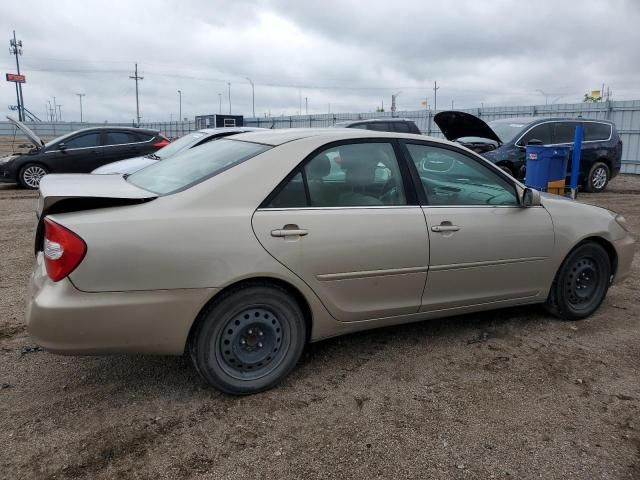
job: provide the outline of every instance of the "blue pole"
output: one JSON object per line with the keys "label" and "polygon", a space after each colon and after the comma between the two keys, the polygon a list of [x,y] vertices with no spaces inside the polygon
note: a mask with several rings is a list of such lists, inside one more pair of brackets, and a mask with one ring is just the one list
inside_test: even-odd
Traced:
{"label": "blue pole", "polygon": [[577,196],[578,180],[580,163],[581,151],[581,146],[583,138],[583,127],[581,123],[576,126],[575,132],[571,168],[570,184],[571,194],[571,198],[575,199]]}

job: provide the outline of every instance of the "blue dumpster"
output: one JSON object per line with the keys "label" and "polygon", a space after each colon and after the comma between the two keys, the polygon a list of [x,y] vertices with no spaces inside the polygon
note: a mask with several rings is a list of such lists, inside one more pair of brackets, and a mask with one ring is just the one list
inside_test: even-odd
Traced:
{"label": "blue dumpster", "polygon": [[567,165],[570,151],[570,147],[566,146],[556,146],[528,145],[526,148],[526,175],[525,182],[526,186],[539,190],[564,195],[567,170]]}

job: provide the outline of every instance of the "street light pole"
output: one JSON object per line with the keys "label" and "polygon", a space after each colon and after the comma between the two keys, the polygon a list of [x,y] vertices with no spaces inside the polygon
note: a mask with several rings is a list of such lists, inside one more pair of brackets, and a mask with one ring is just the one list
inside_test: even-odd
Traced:
{"label": "street light pole", "polygon": [[228,93],[229,109],[229,113],[230,115],[232,110],[231,107],[231,86],[230,82],[226,82],[228,83]]}
{"label": "street light pole", "polygon": [[222,94],[220,93],[218,93],[219,99],[219,114],[223,113],[222,112]]}
{"label": "street light pole", "polygon": [[83,93],[77,93],[75,94],[79,97],[80,109],[80,121],[82,124],[83,120],[83,114],[82,101],[82,97],[86,95]]}
{"label": "street light pole", "polygon": [[248,77],[246,77],[246,78],[250,84],[252,89],[252,113],[254,119],[256,117],[255,112],[255,93],[254,84],[252,80]]}
{"label": "street light pole", "polygon": [[180,89],[177,90],[177,91],[179,95],[179,120],[182,121],[182,101],[181,97],[182,93]]}

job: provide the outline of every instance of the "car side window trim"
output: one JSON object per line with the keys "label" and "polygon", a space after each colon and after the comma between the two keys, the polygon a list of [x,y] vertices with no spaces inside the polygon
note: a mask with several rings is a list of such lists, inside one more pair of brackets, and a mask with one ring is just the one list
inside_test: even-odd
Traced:
{"label": "car side window trim", "polygon": [[[540,122],[533,125],[528,128],[521,134],[516,142],[513,144],[518,147],[527,147],[519,143],[526,135],[532,129],[544,124],[550,123],[577,122],[582,122],[584,126],[584,124],[589,123],[594,123],[608,125],[610,132],[608,139],[596,140],[583,140],[582,143],[606,142],[611,140],[613,136],[613,129],[612,125],[608,123],[595,120],[575,119],[568,120],[552,120]],[[569,143],[559,143],[547,144],[548,146],[565,145],[572,145],[573,141]]]}
{"label": "car side window trim", "polygon": [[151,141],[155,138],[155,135],[148,140],[143,140],[136,142],[132,142],[115,144],[111,144],[107,145],[106,143],[107,137],[109,133],[125,133],[130,135],[134,135],[136,133],[123,130],[124,131],[117,130],[108,131],[104,132],[104,136],[103,145],[105,147],[113,147],[120,146],[135,145],[147,143]]}
{"label": "car side window trim", "polygon": [[[476,158],[467,152],[450,145],[427,141],[400,139],[404,161],[411,172],[413,185],[418,194],[418,198],[422,207],[437,208],[522,208],[518,192],[517,184],[500,169],[496,167],[495,169],[488,165],[482,157]],[[461,155],[469,159],[505,181],[513,188],[518,205],[458,205],[454,204],[450,205],[432,205],[428,202],[428,198],[420,180],[419,174],[407,147],[408,144],[420,145],[448,150]]]}
{"label": "car side window trim", "polygon": [[[414,208],[420,204],[417,195],[411,176],[397,138],[360,138],[356,138],[336,141],[327,143],[317,148],[304,158],[272,191],[259,206],[257,210],[288,210],[315,209],[319,210],[328,209],[338,210],[339,209],[370,208]],[[404,190],[406,205],[355,206],[319,207],[315,207],[311,206],[310,195],[306,175],[305,166],[319,154],[328,149],[345,145],[361,144],[362,143],[385,143],[391,145],[397,162]],[[271,203],[297,174],[301,173],[303,181],[307,204],[305,207],[270,207]]]}

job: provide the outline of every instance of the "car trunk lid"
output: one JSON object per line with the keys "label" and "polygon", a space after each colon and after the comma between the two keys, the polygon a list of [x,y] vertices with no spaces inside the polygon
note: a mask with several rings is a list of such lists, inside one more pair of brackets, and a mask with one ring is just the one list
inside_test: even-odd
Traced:
{"label": "car trunk lid", "polygon": [[72,212],[102,208],[139,204],[155,199],[158,195],[135,186],[125,180],[124,176],[116,175],[62,174],[54,174],[43,177],[40,183],[40,194],[37,206],[37,223],[35,251],[41,251],[43,239],[43,220],[46,215],[51,214]]}
{"label": "car trunk lid", "polygon": [[496,133],[489,126],[489,125],[479,118],[465,112],[453,111],[446,111],[438,113],[434,117],[434,121],[448,140],[455,141],[460,138],[467,137],[477,137],[489,139],[495,141],[499,144],[503,143]]}

